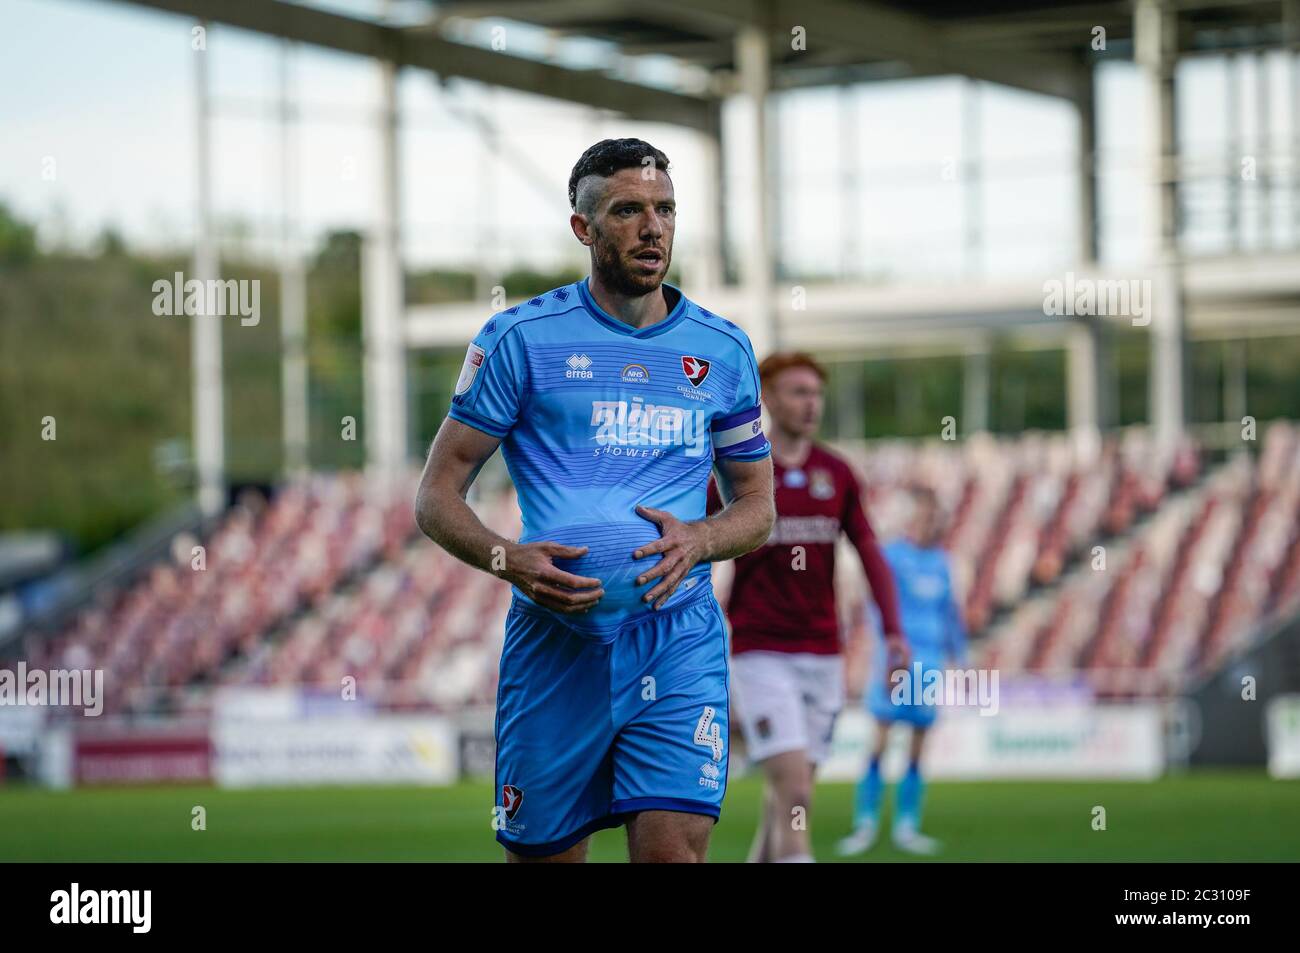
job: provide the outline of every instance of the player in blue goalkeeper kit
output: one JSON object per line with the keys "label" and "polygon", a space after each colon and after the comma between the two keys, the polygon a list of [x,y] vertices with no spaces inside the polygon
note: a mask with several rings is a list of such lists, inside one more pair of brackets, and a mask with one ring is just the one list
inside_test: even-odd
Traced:
{"label": "player in blue goalkeeper kit", "polygon": [[[583,860],[591,832],[626,823],[632,860],[702,860],[726,789],[729,729],[726,634],[710,580],[710,562],[743,554],[766,540],[774,519],[769,445],[761,429],[757,367],[748,337],[735,324],[700,307],[664,281],[671,255],[676,205],[665,155],[641,140],[605,140],[585,152],[570,176],[571,227],[591,253],[592,275],[491,316],[470,345],[447,417],[431,449],[417,501],[417,519],[423,531],[459,558],[514,584],[501,661],[497,706],[497,802],[492,821],[509,859]],[[516,543],[485,529],[462,497],[478,470],[499,444],[517,491],[524,531]],[[706,488],[715,467],[730,505],[706,520]]]}
{"label": "player in blue goalkeeper kit", "polygon": [[934,854],[941,845],[919,832],[925,784],[920,767],[926,735],[937,715],[937,708],[912,691],[913,685],[924,686],[929,672],[942,673],[949,663],[964,664],[967,657],[966,635],[952,585],[948,556],[938,544],[939,528],[937,500],[928,488],[912,491],[913,512],[908,536],[885,545],[884,552],[897,584],[901,625],[907,636],[912,655],[907,681],[891,684],[875,676],[885,665],[883,640],[878,640],[866,705],[877,723],[875,743],[866,772],[857,788],[853,832],[838,845],[839,854],[846,856],[866,852],[876,841],[883,784],[881,762],[891,726],[898,721],[912,726],[909,766],[898,787],[892,833],[895,846],[914,854]]}

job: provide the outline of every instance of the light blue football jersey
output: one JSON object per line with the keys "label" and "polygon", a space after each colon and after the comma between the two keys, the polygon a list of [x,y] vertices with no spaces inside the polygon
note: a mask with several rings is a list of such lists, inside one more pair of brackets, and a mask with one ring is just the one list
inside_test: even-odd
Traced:
{"label": "light blue football jersey", "polygon": [[[967,661],[966,634],[952,584],[948,554],[939,547],[920,547],[907,538],[899,538],[883,546],[883,553],[892,571],[898,592],[900,621],[912,659],[910,669],[922,687],[932,671],[942,672],[951,660],[961,666]],[[936,719],[937,707],[929,703],[914,703],[908,698],[896,704],[886,679],[873,677],[866,695],[867,708],[876,718],[888,721],[899,720],[923,727],[929,727]],[[884,639],[880,638],[875,642],[873,671],[883,672],[887,663]]]}
{"label": "light blue football jersey", "polygon": [[[757,365],[748,337],[737,325],[700,307],[669,285],[663,287],[681,295],[664,320],[638,330],[600,309],[583,278],[492,316],[469,346],[448,414],[458,421],[502,439],[502,453],[516,487],[523,523],[521,542],[548,540],[590,548],[585,558],[554,561],[561,570],[602,580],[606,593],[594,609],[582,615],[551,614],[567,626],[600,641],[612,641],[622,629],[701,596],[710,589],[710,564],[696,564],[663,609],[655,610],[641,600],[660,580],[637,587],[634,578],[659,562],[659,554],[633,560],[634,549],[661,536],[658,527],[635,512],[638,504],[667,511],[687,522],[705,518],[707,481],[716,456],[751,461],[768,456],[771,448],[762,431]],[[516,589],[519,601],[532,603]]]}
{"label": "light blue football jersey", "polygon": [[883,553],[892,570],[898,593],[900,623],[914,657],[942,665],[945,658],[963,659],[966,653],[966,636],[951,579],[948,554],[939,547],[922,548],[907,538],[898,538],[883,546]]}

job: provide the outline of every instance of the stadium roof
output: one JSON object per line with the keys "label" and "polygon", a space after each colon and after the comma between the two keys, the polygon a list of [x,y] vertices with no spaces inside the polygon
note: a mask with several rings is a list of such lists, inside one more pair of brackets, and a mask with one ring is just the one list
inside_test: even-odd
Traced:
{"label": "stadium roof", "polygon": [[[1088,64],[1103,57],[1131,57],[1134,9],[1129,0],[982,0],[978,14],[966,0],[618,0],[451,0],[405,7],[402,24],[337,13],[318,5],[277,0],[120,0],[134,4],[418,68],[621,112],[632,117],[708,129],[713,100],[732,91],[728,78],[736,69],[736,36],[754,25],[770,36],[773,85],[775,89],[914,76],[958,74],[1043,94],[1075,98],[1083,93]],[[612,46],[610,62],[633,55],[668,57],[710,78],[703,88],[668,89],[562,63],[558,57],[495,49],[457,27],[490,21],[529,24],[555,37],[602,41]],[[1179,13],[1180,54],[1268,48],[1285,43],[1289,22],[1292,45],[1300,39],[1300,8],[1285,0],[1170,0]],[[791,31],[797,26],[806,30],[806,49],[793,49]],[[1106,51],[1093,50],[1094,28],[1105,28]]]}
{"label": "stadium roof", "polygon": [[[315,0],[115,0],[307,45],[362,56],[382,64],[384,114],[397,117],[396,72],[405,67],[612,111],[633,120],[674,124],[705,133],[716,145],[708,150],[718,226],[698,256],[704,286],[723,283],[727,204],[737,199],[754,210],[749,235],[756,247],[742,259],[735,309],[759,353],[781,345],[792,322],[800,339],[843,354],[862,353],[872,332],[897,341],[899,328],[923,327],[933,341],[966,330],[1053,328],[1068,339],[1069,424],[1092,431],[1102,422],[1102,331],[1095,320],[1044,323],[1042,288],[953,287],[901,301],[901,288],[876,294],[847,286],[817,297],[830,304],[788,319],[776,285],[775,206],[768,159],[767,98],[773,90],[930,75],[956,75],[1066,99],[1078,108],[1080,273],[1095,270],[1097,238],[1096,111],[1091,68],[1098,62],[1136,58],[1154,108],[1143,146],[1146,191],[1151,210],[1142,238],[1151,285],[1160,288],[1151,346],[1151,417],[1163,447],[1173,447],[1185,422],[1184,349],[1188,308],[1239,317],[1249,299],[1255,321],[1292,323],[1296,255],[1278,256],[1267,301],[1236,254],[1222,274],[1201,265],[1190,278],[1178,247],[1179,163],[1174,89],[1177,58],[1201,52],[1300,50],[1300,0],[980,0],[978,13],[964,0],[473,0],[367,2],[368,11],[385,10],[385,19],[355,15],[363,0]],[[405,306],[402,287],[396,121],[381,124],[382,196],[369,239],[362,299],[367,369],[366,399],[368,459],[377,472],[399,475],[408,456],[402,349],[464,340],[453,311],[472,328],[482,319],[479,304],[447,306],[423,315]],[[220,501],[223,462],[219,358],[194,364],[201,501],[208,512]],[[740,189],[724,188],[722,101],[735,95],[746,104],[757,171]],[[201,167],[196,273],[216,273]],[[220,355],[220,328],[209,322],[195,353]],[[200,136],[206,128],[204,70],[198,58]],[[1199,292],[1202,275],[1215,279],[1216,296]],[[305,388],[290,416],[305,421]]]}

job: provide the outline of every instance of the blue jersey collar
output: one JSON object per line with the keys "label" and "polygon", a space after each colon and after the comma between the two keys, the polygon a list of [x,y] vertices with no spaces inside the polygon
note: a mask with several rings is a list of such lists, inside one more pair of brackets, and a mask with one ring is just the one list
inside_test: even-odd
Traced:
{"label": "blue jersey collar", "polygon": [[649,338],[665,332],[678,322],[687,312],[687,299],[677,287],[664,283],[664,287],[671,288],[679,293],[679,301],[665,318],[651,325],[638,329],[604,311],[591,294],[588,287],[589,277],[577,282],[578,293],[584,305],[593,318],[621,334],[639,338]]}

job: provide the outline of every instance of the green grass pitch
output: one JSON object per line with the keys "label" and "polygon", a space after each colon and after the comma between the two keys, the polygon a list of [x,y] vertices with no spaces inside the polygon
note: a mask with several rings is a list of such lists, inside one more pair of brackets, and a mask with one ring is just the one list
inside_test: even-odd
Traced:
{"label": "green grass pitch", "polygon": [[[464,783],[448,788],[338,788],[227,790],[199,787],[97,789],[56,792],[22,786],[0,787],[0,861],[499,861],[502,856],[491,831],[492,789],[487,783]],[[1195,773],[1148,782],[1024,782],[932,783],[927,792],[925,829],[946,845],[940,861],[1300,861],[1300,781],[1275,781],[1256,771]],[[755,826],[760,783],[753,777],[733,780],[711,847],[711,861],[743,861]],[[812,827],[818,860],[834,861],[833,842],[847,831],[854,789],[848,784],[818,785]],[[593,838],[591,860],[625,861],[624,831],[611,829]],[[863,859],[870,861],[912,860],[884,841]],[[191,830],[193,807],[206,809],[206,831]],[[1105,808],[1106,830],[1093,830],[1094,807]]]}

